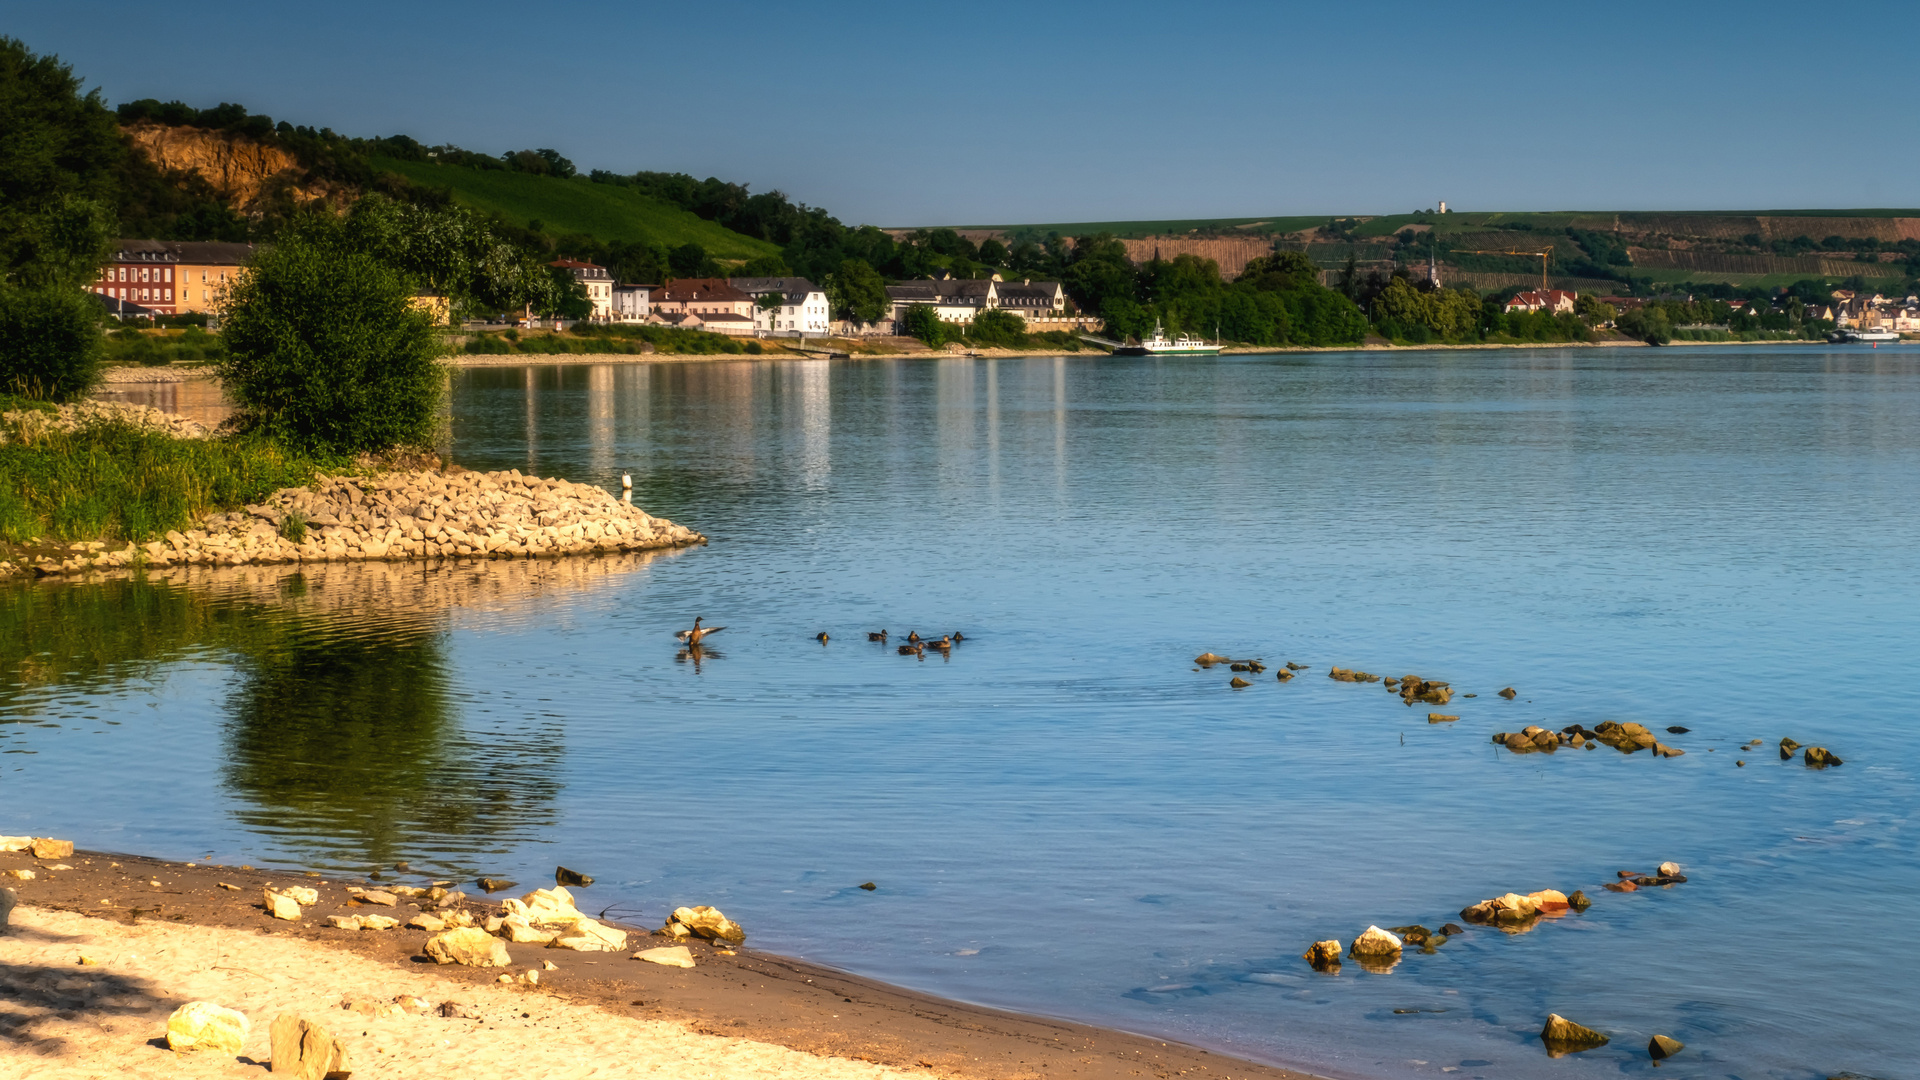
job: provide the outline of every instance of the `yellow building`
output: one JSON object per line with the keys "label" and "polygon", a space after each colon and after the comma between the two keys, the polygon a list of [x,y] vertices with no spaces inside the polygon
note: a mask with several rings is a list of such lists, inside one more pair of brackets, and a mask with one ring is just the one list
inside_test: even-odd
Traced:
{"label": "yellow building", "polygon": [[221,242],[123,240],[94,286],[97,293],[144,307],[160,315],[204,313],[214,310],[221,296],[253,256],[255,249],[252,244]]}

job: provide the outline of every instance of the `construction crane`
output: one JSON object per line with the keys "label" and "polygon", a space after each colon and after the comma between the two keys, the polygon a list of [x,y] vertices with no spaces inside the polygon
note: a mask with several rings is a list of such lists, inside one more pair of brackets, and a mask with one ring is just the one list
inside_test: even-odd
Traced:
{"label": "construction crane", "polygon": [[1512,255],[1513,256],[1540,257],[1542,261],[1542,273],[1541,292],[1549,290],[1548,275],[1548,266],[1553,249],[1553,245],[1548,245],[1544,250],[1534,251],[1506,250],[1480,250],[1458,249],[1454,253]]}

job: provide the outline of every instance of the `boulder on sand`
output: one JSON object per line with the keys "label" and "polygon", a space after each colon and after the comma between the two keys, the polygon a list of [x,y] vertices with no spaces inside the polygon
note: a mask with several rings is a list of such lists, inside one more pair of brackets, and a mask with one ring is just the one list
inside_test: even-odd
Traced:
{"label": "boulder on sand", "polygon": [[294,898],[284,893],[266,887],[263,891],[263,906],[269,915],[275,918],[286,920],[299,920],[301,916],[301,906]]}
{"label": "boulder on sand", "polygon": [[180,1006],[168,1017],[166,1030],[168,1046],[176,1052],[212,1051],[223,1054],[237,1056],[243,1049],[250,1025],[244,1014],[209,1001],[191,1001]]}
{"label": "boulder on sand", "polygon": [[504,943],[479,928],[469,927],[445,931],[428,939],[425,945],[426,954],[440,964],[458,963],[465,966],[484,967],[505,967],[511,965],[511,957]]}
{"label": "boulder on sand", "polygon": [[30,849],[33,856],[38,859],[61,859],[71,857],[74,852],[73,842],[46,838],[33,838]]}
{"label": "boulder on sand", "polygon": [[292,1014],[280,1014],[270,1026],[271,1048],[271,1073],[277,1075],[291,1075],[301,1080],[323,1080],[330,1075],[350,1073],[351,1069],[345,1047],[334,1040],[325,1027],[309,1019]]}
{"label": "boulder on sand", "polygon": [[1557,1057],[1567,1053],[1579,1052],[1607,1044],[1610,1040],[1608,1036],[1567,1019],[1557,1014],[1550,1014],[1542,1030],[1540,1037],[1551,1055]]}
{"label": "boulder on sand", "polygon": [[685,946],[666,946],[647,949],[632,954],[631,958],[660,965],[690,969],[696,967],[690,949]]}
{"label": "boulder on sand", "polygon": [[703,906],[677,908],[669,918],[666,930],[670,933],[675,925],[684,927],[688,932],[709,940],[721,940],[733,943],[744,942],[744,930],[736,923],[728,919],[717,908]]}

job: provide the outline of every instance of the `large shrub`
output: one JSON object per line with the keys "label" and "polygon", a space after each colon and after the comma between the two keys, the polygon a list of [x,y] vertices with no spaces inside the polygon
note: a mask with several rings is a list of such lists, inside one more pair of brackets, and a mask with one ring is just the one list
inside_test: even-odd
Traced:
{"label": "large shrub", "polygon": [[1026,322],[1018,313],[997,309],[989,309],[976,315],[966,331],[971,339],[981,344],[992,346],[1015,347],[1022,343],[1026,334]]}
{"label": "large shrub", "polygon": [[103,344],[103,307],[92,295],[70,288],[19,288],[0,286],[0,392],[47,400],[68,400],[82,396],[99,381]]}
{"label": "large shrub", "polygon": [[315,451],[354,452],[431,443],[447,378],[438,360],[442,348],[428,314],[411,306],[415,287],[404,273],[373,256],[354,250],[324,229],[292,232],[256,260],[229,293],[224,330],[226,353],[216,366],[227,392],[256,427],[293,445]]}

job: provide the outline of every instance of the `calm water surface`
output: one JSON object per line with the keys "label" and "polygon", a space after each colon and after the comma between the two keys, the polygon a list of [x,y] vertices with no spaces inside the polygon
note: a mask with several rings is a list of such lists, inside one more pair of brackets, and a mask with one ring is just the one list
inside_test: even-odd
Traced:
{"label": "calm water surface", "polygon": [[[590,903],[653,925],[676,903],[714,903],[747,926],[753,943],[953,997],[1107,1023],[1351,1077],[1598,1075],[1651,1072],[1643,1047],[1655,1031],[1689,1044],[1664,1075],[1799,1078],[1920,1072],[1911,1013],[1920,961],[1913,687],[1920,630],[1920,351],[1711,347],[1110,360],[733,363],[470,370],[455,381],[455,454],[465,464],[636,485],[635,502],[708,533],[709,547],[583,568],[345,568],[0,591],[0,804],[10,831],[70,836],[87,847],[361,871],[402,858],[435,875],[507,874],[535,884],[558,862],[596,875]],[[1482,928],[1385,972],[1312,973],[1298,956],[1311,940],[1411,922],[1436,927],[1484,896],[1548,887],[1592,893],[1593,909],[1513,937]],[[1675,760],[1597,750],[1517,757],[1488,742],[1492,732],[1611,719],[1688,727]],[[1379,687],[1329,681],[1328,664],[1451,680],[1458,723],[1433,724]],[[1236,691],[1190,660],[1203,650],[1311,665],[1299,679]],[[1614,1034],[1610,1047],[1549,1063],[1535,1036],[1549,1010]],[[903,659],[864,632],[967,633],[950,658]],[[1676,889],[1612,895],[1600,883],[1672,859],[1692,878]],[[670,633],[700,614],[727,628],[701,662],[678,658]],[[1822,773],[1776,759],[1781,736],[1830,748],[1848,763]]]}

